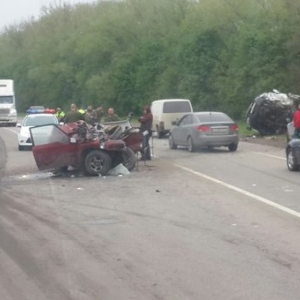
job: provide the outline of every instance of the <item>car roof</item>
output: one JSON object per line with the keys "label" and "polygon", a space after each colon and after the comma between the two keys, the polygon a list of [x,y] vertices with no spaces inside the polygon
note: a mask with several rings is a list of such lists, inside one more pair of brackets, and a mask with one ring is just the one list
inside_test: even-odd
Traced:
{"label": "car roof", "polygon": [[163,102],[170,102],[185,101],[191,101],[188,99],[158,99],[160,100],[155,100],[151,103],[156,102],[156,103]]}
{"label": "car roof", "polygon": [[225,115],[227,114],[223,112],[211,111],[202,111],[198,112],[193,112],[192,114],[200,115],[203,114],[225,114]]}
{"label": "car roof", "polygon": [[55,118],[55,115],[51,114],[41,113],[37,114],[29,114],[25,116],[28,118],[33,118],[42,116],[45,117],[49,117],[51,116]]}

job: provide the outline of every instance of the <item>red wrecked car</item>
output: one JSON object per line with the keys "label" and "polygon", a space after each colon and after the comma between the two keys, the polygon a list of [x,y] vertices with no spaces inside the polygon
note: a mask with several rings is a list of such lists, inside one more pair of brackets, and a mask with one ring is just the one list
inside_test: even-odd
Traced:
{"label": "red wrecked car", "polygon": [[66,124],[61,126],[57,125],[45,125],[30,128],[30,132],[32,141],[32,151],[39,170],[44,171],[52,171],[57,172],[65,170],[70,166],[85,172],[90,175],[105,175],[114,167],[121,163],[130,171],[134,168],[136,161],[136,157],[134,153],[130,148],[126,147],[125,142],[121,140],[113,140],[102,130],[98,130],[82,121]]}

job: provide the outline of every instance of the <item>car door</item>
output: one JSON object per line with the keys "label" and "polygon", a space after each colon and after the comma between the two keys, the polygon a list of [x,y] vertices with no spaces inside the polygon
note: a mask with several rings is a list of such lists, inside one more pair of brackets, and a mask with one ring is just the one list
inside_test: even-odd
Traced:
{"label": "car door", "polygon": [[60,129],[59,129],[57,125],[46,125],[44,126],[39,126],[30,128],[30,132],[33,145],[32,150],[35,160],[39,170],[48,170],[52,169],[59,168],[70,165],[76,165],[77,153],[77,148],[76,144],[71,144],[69,136]]}
{"label": "car door", "polygon": [[187,144],[188,137],[191,135],[191,129],[193,122],[193,116],[190,114],[188,114],[185,119],[184,123],[181,127],[181,131],[182,145],[186,146]]}
{"label": "car door", "polygon": [[[186,115],[181,119],[176,127],[176,134],[174,137],[174,142],[179,145],[186,145],[187,133],[187,124],[188,124],[190,119],[190,115]],[[173,131],[172,132],[173,134]]]}

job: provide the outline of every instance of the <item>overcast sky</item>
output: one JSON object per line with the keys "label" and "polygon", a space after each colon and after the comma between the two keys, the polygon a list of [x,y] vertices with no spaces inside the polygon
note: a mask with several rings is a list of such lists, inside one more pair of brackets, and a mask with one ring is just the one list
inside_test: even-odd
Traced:
{"label": "overcast sky", "polygon": [[40,11],[43,6],[47,6],[52,3],[56,4],[65,3],[71,4],[84,3],[92,3],[98,1],[92,0],[35,0],[0,0],[0,31],[2,31],[6,25],[10,25],[17,24],[23,21],[28,21],[30,17],[34,16],[35,18],[39,17],[41,13]]}

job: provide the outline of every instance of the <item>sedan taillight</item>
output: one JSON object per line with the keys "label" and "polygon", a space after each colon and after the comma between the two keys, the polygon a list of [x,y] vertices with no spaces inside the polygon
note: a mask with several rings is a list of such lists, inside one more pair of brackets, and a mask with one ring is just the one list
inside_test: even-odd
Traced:
{"label": "sedan taillight", "polygon": [[238,131],[238,125],[236,124],[231,125],[229,127],[231,132],[232,131]]}
{"label": "sedan taillight", "polygon": [[210,126],[200,125],[196,127],[196,131],[199,132],[208,132],[210,129],[210,127],[208,127]]}

